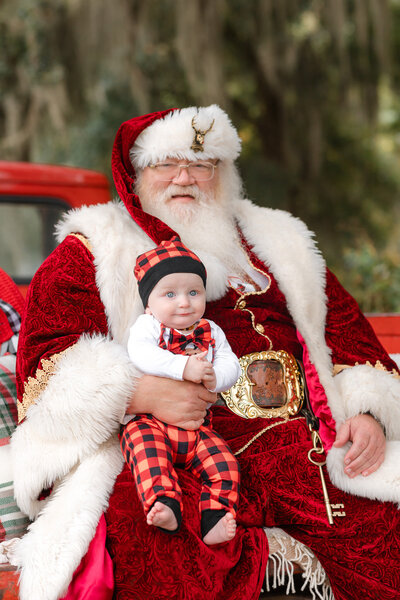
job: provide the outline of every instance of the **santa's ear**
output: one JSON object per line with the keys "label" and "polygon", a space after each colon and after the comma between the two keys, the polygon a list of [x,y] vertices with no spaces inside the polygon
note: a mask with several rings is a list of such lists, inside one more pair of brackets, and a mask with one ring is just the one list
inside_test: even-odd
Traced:
{"label": "santa's ear", "polygon": [[152,315],[152,313],[149,307],[147,306],[145,310],[145,313],[148,314]]}

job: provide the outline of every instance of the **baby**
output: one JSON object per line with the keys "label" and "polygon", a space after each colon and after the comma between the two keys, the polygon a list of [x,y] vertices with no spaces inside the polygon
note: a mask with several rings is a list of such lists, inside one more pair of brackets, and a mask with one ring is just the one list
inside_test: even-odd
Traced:
{"label": "baby", "polygon": [[[135,271],[139,292],[146,312],[138,318],[130,330],[128,352],[135,366],[144,373],[200,383],[211,391],[219,392],[229,389],[237,380],[241,372],[238,360],[232,351],[221,328],[213,322],[203,318],[206,302],[206,270],[199,258],[176,237],[137,257]],[[203,541],[209,545],[225,542],[233,538],[236,531],[236,516],[239,487],[239,465],[226,443],[211,427],[211,414],[209,410],[199,430],[191,431],[161,422],[151,415],[136,415],[123,429],[121,436],[121,448],[135,479],[138,493],[147,516],[147,523],[172,533],[179,530],[182,518],[182,493],[174,466],[191,470],[200,479],[202,486],[200,499],[201,529]]]}

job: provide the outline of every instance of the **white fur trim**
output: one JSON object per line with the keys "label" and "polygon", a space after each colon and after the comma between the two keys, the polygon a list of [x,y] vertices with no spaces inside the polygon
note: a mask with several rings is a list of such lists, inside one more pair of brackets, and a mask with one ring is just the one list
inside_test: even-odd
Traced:
{"label": "white fur trim", "polygon": [[[62,595],[92,538],[101,514],[105,510],[112,487],[123,463],[116,434],[134,385],[134,378],[138,373],[134,368],[123,345],[130,325],[143,309],[139,299],[135,302],[136,282],[133,275],[133,267],[137,254],[151,247],[152,242],[135,224],[121,205],[111,203],[70,212],[59,228],[59,239],[71,232],[81,232],[89,238],[95,257],[96,279],[105,308],[113,340],[99,336],[82,336],[76,344],[68,349],[57,364],[45,390],[27,412],[27,419],[15,430],[12,441],[15,493],[19,505],[24,512],[36,520],[18,547],[17,559],[21,569],[21,600],[55,600]],[[51,485],[54,491],[46,501],[37,502],[37,496],[41,490]]]}
{"label": "white fur trim", "polygon": [[[226,113],[216,105],[211,105],[207,107],[190,107],[168,113],[163,119],[156,120],[139,135],[135,142],[130,155],[135,168],[144,168],[150,164],[170,158],[174,158],[191,160],[216,159],[234,161],[240,153],[241,143],[237,132]],[[205,131],[213,124],[211,129],[205,136],[203,151],[194,152],[191,148],[195,134],[192,124],[193,117],[196,129]]]}
{"label": "white fur trim", "polygon": [[323,330],[326,315],[325,274],[326,265],[313,240],[313,233],[309,231],[303,222],[284,211],[258,207],[248,201],[235,201],[233,209],[245,237],[257,255],[266,265],[271,267],[281,289],[287,300],[289,309],[296,321],[300,320],[303,337],[307,333],[307,329]]}
{"label": "white fur trim", "polygon": [[396,503],[400,509],[400,470],[399,466],[400,450],[400,441],[389,441],[386,445],[385,459],[384,462],[377,471],[365,477],[361,475],[351,478],[344,472],[344,456],[350,447],[350,443],[341,448],[332,447],[327,456],[327,465],[331,481],[335,486],[344,491],[352,494],[382,501],[390,501]]}
{"label": "white fur trim", "polygon": [[133,388],[135,371],[125,351],[116,343],[97,336],[92,338],[84,336],[62,356],[47,386],[38,399],[27,411],[27,419],[17,428],[12,437],[11,444],[13,463],[15,497],[20,508],[32,519],[44,505],[36,499],[41,491],[67,475],[81,460],[90,455],[112,435],[117,432]]}
{"label": "white fur trim", "polygon": [[392,359],[397,365],[400,369],[400,353],[395,353],[390,355]]}
{"label": "white fur trim", "polygon": [[334,378],[340,394],[341,402],[333,414],[338,427],[347,419],[359,414],[369,412],[385,427],[387,440],[400,440],[400,380],[388,373],[367,365],[361,365],[345,369]]}
{"label": "white fur trim", "polygon": [[130,216],[121,202],[111,203],[82,208],[68,212],[57,226],[57,238],[60,243],[69,234],[75,232],[81,233],[89,239],[92,248],[96,270],[96,283],[99,290],[101,299],[104,305],[111,334],[114,340],[126,347],[130,328],[138,316],[143,313],[143,306],[138,293],[134,270],[135,262],[138,255],[154,247],[154,243],[137,225]]}
{"label": "white fur trim", "polygon": [[336,401],[337,391],[333,385],[330,352],[326,344],[324,335],[327,306],[325,290],[326,265],[313,240],[313,233],[309,231],[303,222],[284,211],[258,207],[248,201],[235,201],[233,208],[245,237],[259,258],[270,268],[287,300],[287,305],[297,327],[306,342],[310,357],[315,365],[322,383],[327,391],[329,400]]}
{"label": "white fur trim", "polygon": [[115,475],[121,469],[123,460],[117,439],[100,446],[91,456],[81,461],[62,481],[54,490],[49,501],[37,520],[30,525],[28,533],[22,538],[13,553],[13,559],[20,567],[20,600],[56,600],[65,594],[74,572],[86,552],[95,532],[100,516],[107,507],[108,499],[113,487]]}

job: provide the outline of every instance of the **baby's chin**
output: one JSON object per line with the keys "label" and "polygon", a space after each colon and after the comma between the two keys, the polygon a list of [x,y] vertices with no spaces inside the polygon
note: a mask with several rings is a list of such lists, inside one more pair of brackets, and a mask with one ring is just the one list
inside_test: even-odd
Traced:
{"label": "baby's chin", "polygon": [[181,331],[190,330],[194,328],[201,319],[203,317],[200,315],[196,317],[192,314],[193,315],[179,316],[175,316],[171,318],[161,319],[157,319],[167,327],[180,330]]}

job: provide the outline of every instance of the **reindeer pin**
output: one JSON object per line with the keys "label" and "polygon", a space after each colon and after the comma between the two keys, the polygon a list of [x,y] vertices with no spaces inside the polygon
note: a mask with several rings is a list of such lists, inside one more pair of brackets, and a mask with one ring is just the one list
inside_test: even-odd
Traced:
{"label": "reindeer pin", "polygon": [[203,131],[199,130],[201,129],[196,129],[194,121],[195,121],[195,117],[193,117],[191,123],[195,133],[192,145],[191,144],[191,149],[195,151],[196,152],[202,151],[206,134],[211,130],[215,121],[215,119],[214,118],[210,126],[207,130]]}

